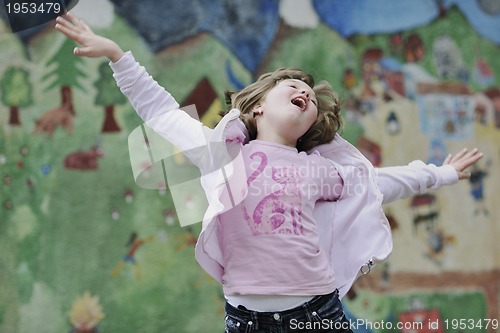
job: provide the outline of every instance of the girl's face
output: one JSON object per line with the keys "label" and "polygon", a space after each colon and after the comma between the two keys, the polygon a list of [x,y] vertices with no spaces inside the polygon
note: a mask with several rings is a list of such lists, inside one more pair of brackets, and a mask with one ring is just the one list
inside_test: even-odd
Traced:
{"label": "girl's face", "polygon": [[303,81],[296,79],[287,79],[280,82],[268,92],[261,102],[256,106],[254,110],[257,114],[257,123],[258,133],[265,131],[270,131],[291,143],[295,146],[298,139],[309,129],[316,119],[318,114],[317,105],[317,100],[314,91]]}

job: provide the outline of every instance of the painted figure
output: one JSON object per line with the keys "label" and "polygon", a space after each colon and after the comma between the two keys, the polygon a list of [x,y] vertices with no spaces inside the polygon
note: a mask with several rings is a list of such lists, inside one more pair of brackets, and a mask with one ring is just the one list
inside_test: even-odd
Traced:
{"label": "painted figure", "polygon": [[140,239],[137,232],[132,232],[129,240],[126,245],[128,247],[128,251],[122,260],[115,267],[112,272],[113,277],[119,276],[118,275],[125,266],[128,263],[133,265],[135,270],[135,277],[138,281],[141,277],[141,272],[140,267],[135,258],[135,255],[138,249],[148,242],[152,241],[154,238],[154,236],[151,236],[144,239]]}

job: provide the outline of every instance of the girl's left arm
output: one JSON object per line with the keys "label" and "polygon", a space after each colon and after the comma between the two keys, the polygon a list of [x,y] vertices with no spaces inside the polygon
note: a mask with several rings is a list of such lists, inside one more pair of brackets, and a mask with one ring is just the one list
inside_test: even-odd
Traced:
{"label": "girl's left arm", "polygon": [[415,161],[406,166],[387,167],[375,169],[375,178],[383,197],[384,204],[400,199],[424,193],[429,189],[437,189],[444,185],[449,185],[454,184],[463,179],[469,179],[470,173],[465,170],[470,166],[477,162],[484,155],[475,149],[469,152],[466,148],[455,155],[449,155],[444,162],[442,166],[436,166],[432,164],[426,164],[421,161]]}

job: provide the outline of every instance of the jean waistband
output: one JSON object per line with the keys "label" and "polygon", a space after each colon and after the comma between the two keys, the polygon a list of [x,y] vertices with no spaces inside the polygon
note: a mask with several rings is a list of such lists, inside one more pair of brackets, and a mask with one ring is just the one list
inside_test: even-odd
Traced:
{"label": "jean waistband", "polygon": [[237,308],[226,302],[225,310],[228,315],[232,315],[249,321],[253,321],[255,324],[262,323],[271,323],[275,324],[278,322],[285,322],[292,318],[302,317],[306,318],[310,316],[312,311],[319,309],[329,301],[333,297],[338,297],[338,290],[334,290],[332,293],[324,295],[316,296],[311,300],[294,308],[282,311],[272,312],[260,312],[249,310],[242,306],[238,306]]}

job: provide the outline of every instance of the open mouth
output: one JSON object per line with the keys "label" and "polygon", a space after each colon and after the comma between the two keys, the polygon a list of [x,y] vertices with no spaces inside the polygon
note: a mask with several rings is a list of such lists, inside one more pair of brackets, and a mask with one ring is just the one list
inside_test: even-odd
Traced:
{"label": "open mouth", "polygon": [[307,101],[302,97],[297,97],[293,99],[292,99],[291,103],[300,108],[302,110],[300,111],[305,111],[307,107]]}

